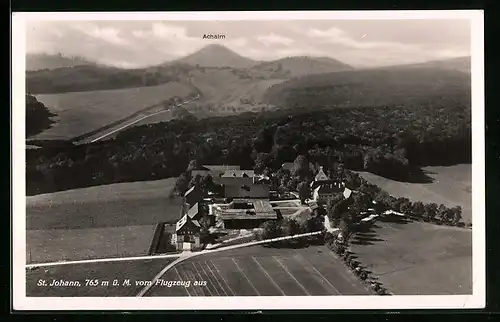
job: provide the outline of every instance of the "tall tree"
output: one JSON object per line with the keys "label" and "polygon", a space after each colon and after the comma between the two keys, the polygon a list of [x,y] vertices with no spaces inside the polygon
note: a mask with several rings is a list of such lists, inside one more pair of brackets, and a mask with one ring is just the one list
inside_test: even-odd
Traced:
{"label": "tall tree", "polygon": [[189,188],[189,180],[188,176],[186,172],[184,172],[178,177],[175,186],[175,190],[179,195],[183,195]]}
{"label": "tall tree", "polygon": [[310,178],[311,176],[311,172],[309,164],[307,157],[303,155],[298,155],[295,160],[291,171],[292,175],[292,176],[297,177],[301,180],[306,180]]}
{"label": "tall tree", "polygon": [[308,199],[310,195],[309,186],[306,181],[302,181],[298,184],[297,188],[300,200],[302,204],[305,204],[306,200]]}

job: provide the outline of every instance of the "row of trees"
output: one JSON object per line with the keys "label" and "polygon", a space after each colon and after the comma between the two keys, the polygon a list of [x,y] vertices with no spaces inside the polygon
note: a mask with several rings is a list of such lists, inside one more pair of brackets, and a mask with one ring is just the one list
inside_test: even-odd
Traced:
{"label": "row of trees", "polygon": [[[274,221],[268,221],[263,224],[257,236],[259,240],[269,239],[305,233],[320,231],[324,229],[322,216],[316,214],[305,220],[296,220],[292,218],[284,218]],[[306,237],[298,239],[290,239],[277,242],[270,244],[270,246],[279,247],[295,247],[305,243],[316,242],[322,242],[322,236],[311,236],[308,238]]]}

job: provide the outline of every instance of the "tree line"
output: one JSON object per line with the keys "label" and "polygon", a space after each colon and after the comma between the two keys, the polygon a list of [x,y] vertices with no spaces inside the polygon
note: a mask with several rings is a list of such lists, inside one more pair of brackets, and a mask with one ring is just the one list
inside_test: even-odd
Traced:
{"label": "tree line", "polygon": [[50,112],[46,106],[42,103],[37,100],[34,96],[30,95],[26,95],[26,122],[25,126],[26,134],[26,138],[37,134],[49,128],[55,122],[50,118],[57,115],[51,112]]}

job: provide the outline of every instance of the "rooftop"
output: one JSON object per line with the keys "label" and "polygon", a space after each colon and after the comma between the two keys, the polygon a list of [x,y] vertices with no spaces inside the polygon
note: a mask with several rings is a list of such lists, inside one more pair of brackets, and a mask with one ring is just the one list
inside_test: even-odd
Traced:
{"label": "rooftop", "polygon": [[224,172],[222,176],[224,178],[231,177],[240,178],[249,177],[251,178],[255,176],[254,170],[245,170],[233,169],[229,169]]}
{"label": "rooftop", "polygon": [[315,177],[315,181],[326,181],[330,180],[328,176],[325,173],[323,169],[323,166],[320,166],[320,168],[318,172]]}
{"label": "rooftop", "polygon": [[241,169],[239,165],[202,165],[202,169],[200,170],[218,171],[237,170]]}
{"label": "rooftop", "polygon": [[197,203],[195,204],[188,210],[187,214],[191,219],[195,217],[199,212],[199,204]]}
{"label": "rooftop", "polygon": [[196,227],[201,228],[201,227],[200,223],[196,220],[193,220],[189,218],[187,214],[177,221],[176,226],[176,232],[178,231],[185,225],[189,222],[192,222]]}

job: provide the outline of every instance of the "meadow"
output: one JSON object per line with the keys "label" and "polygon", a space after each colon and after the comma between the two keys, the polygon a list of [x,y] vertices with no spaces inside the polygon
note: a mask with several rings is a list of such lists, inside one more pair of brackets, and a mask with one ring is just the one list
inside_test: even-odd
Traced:
{"label": "meadow", "polygon": [[471,194],[472,188],[472,164],[459,164],[452,166],[429,166],[423,168],[424,173],[430,178],[429,182],[421,183],[414,183],[402,182],[389,179],[367,172],[357,172],[364,178],[371,183],[377,185],[395,197],[406,197],[413,201],[421,201],[425,203],[436,203],[451,207],[458,205],[462,207],[462,220],[465,222],[472,221],[472,198]]}
{"label": "meadow", "polygon": [[92,187],[26,197],[26,226],[27,230],[26,251],[27,261],[33,262],[71,260],[112,257],[146,255],[153,237],[154,225],[160,222],[174,222],[179,218],[182,199],[170,197],[176,178],[163,179],[165,180],[124,183]]}
{"label": "meadow", "polygon": [[[160,278],[166,280],[188,280],[192,282],[190,287],[179,286],[175,287],[153,286],[145,296],[297,296],[320,295],[371,295],[364,285],[359,281],[332,252],[324,246],[312,246],[300,249],[278,249],[256,246],[198,256],[175,265]],[[194,285],[194,281],[206,281],[206,285]]]}
{"label": "meadow", "polygon": [[154,234],[155,225],[143,225],[139,226],[107,227],[100,228],[62,229],[26,230],[26,262],[29,264],[36,263],[105,258],[140,256],[148,255],[148,251]]}
{"label": "meadow", "polygon": [[454,227],[436,225],[427,223],[399,221],[381,219],[370,228],[354,236],[351,242],[350,250],[359,261],[391,292],[395,295],[447,295],[472,294],[472,234],[471,230]]}
{"label": "meadow", "polygon": [[35,95],[38,101],[42,102],[49,110],[58,115],[53,118],[56,122],[50,129],[30,138],[32,139],[51,140],[56,139],[65,140],[73,138],[103,127],[113,122],[118,120],[175,96],[183,97],[191,93],[191,89],[186,85],[176,82],[172,82],[156,86],[82,92],[72,92],[57,94],[41,94]]}

